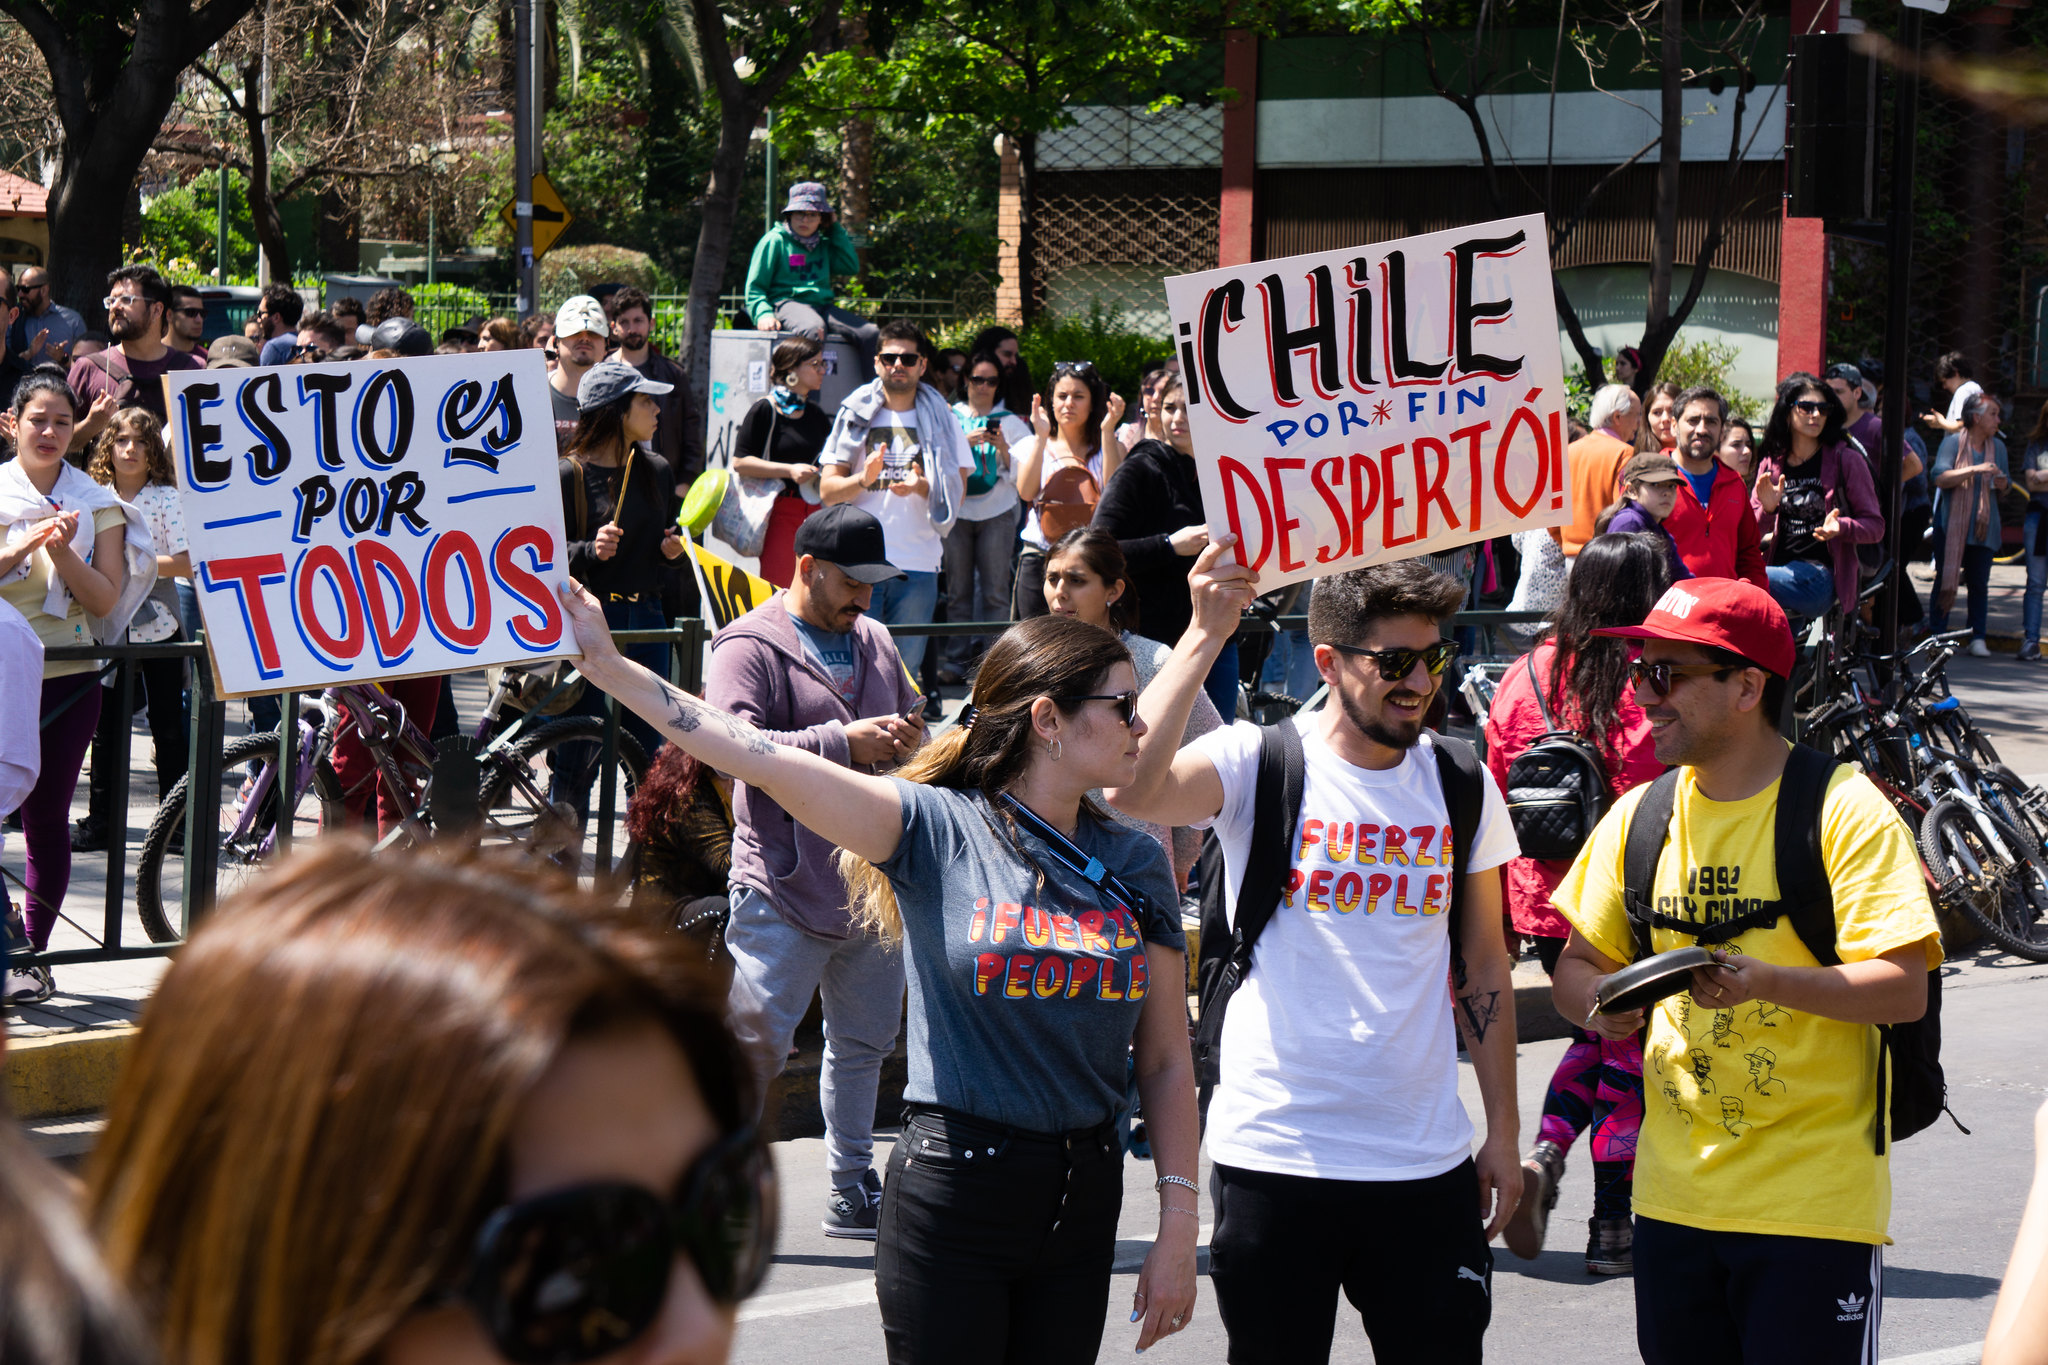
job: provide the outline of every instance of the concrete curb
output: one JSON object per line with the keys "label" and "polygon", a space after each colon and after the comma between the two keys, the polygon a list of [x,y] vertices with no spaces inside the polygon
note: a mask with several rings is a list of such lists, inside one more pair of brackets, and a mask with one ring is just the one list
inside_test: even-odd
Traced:
{"label": "concrete curb", "polygon": [[10,1101],[16,1118],[28,1120],[101,1112],[107,1107],[123,1060],[137,1030],[134,1024],[122,1023],[51,1035],[9,1039],[3,1067]]}

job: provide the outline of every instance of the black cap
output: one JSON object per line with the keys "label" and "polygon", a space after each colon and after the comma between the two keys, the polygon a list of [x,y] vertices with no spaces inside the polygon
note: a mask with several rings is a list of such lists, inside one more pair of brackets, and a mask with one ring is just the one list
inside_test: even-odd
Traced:
{"label": "black cap", "polygon": [[880,522],[868,512],[848,503],[822,507],[799,526],[794,539],[793,551],[798,557],[808,554],[839,569],[860,582],[874,584],[904,576],[903,572],[888,562],[884,532]]}

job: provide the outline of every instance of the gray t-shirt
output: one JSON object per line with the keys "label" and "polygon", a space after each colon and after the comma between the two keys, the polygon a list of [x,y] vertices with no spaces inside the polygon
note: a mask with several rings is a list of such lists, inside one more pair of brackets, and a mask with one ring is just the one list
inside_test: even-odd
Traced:
{"label": "gray t-shirt", "polygon": [[857,692],[855,683],[856,661],[851,633],[833,633],[820,630],[803,619],[793,609],[789,614],[808,659],[831,679],[836,689],[849,706],[853,705]]}
{"label": "gray t-shirt", "polygon": [[980,794],[894,779],[901,795],[905,832],[894,856],[880,866],[894,887],[904,926],[909,1028],[907,1102],[941,1106],[1029,1132],[1058,1133],[1100,1125],[1125,1108],[1128,1049],[1150,989],[1182,990],[1182,981],[1149,981],[1144,943],[1184,949],[1177,898],[1161,847],[1144,833],[1083,816],[1073,841],[1148,901],[1144,907],[1115,908],[1030,833],[1017,832],[1029,862],[996,829],[1005,827]]}

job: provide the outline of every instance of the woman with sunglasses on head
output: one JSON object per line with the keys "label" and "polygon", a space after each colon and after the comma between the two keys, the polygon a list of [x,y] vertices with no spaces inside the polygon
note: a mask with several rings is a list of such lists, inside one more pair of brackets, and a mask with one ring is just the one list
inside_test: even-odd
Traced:
{"label": "woman with sunglasses on head", "polygon": [[[1672,560],[1661,532],[1599,534],[1583,548],[1565,585],[1564,601],[1554,628],[1500,682],[1485,727],[1487,765],[1506,790],[1509,769],[1543,734],[1564,727],[1590,740],[1602,759],[1610,799],[1661,774],[1648,722],[1630,685],[1631,644],[1593,634],[1600,627],[1640,624],[1673,580]],[[1589,1131],[1596,1190],[1586,1255],[1588,1274],[1625,1274],[1630,1268],[1633,1152],[1642,1112],[1640,1041],[1611,1042],[1581,1028],[1554,1070],[1544,1101],[1538,1142],[1524,1160],[1523,1197],[1503,1233],[1507,1247],[1523,1260],[1539,1255],[1568,1154],[1579,1133]],[[1569,926],[1550,901],[1571,863],[1517,856],[1508,863],[1505,886],[1514,932],[1533,941],[1546,972],[1553,972],[1569,935]]]}
{"label": "woman with sunglasses on head", "polygon": [[796,558],[793,547],[796,531],[817,507],[818,456],[831,432],[832,417],[817,406],[815,398],[825,379],[824,342],[797,335],[778,343],[770,359],[774,388],[751,407],[741,421],[735,440],[732,471],[741,477],[782,480],[782,488],[773,505],[759,558],[762,576],[778,587],[787,588],[794,574]]}
{"label": "woman with sunglasses on head", "polygon": [[[1118,1137],[1132,1058],[1159,1175],[1159,1233],[1140,1273],[1132,1306],[1140,1350],[1185,1326],[1195,1300],[1197,1134],[1177,894],[1157,842],[1107,817],[1086,793],[1132,780],[1145,725],[1135,720],[1136,678],[1127,649],[1110,633],[1069,618],[1037,618],[1010,629],[986,655],[961,720],[893,776],[871,776],[780,745],[618,655],[593,601],[573,585],[562,596],[592,682],[668,731],[673,743],[779,802],[795,820],[838,846],[857,919],[903,945],[908,992],[909,1118],[888,1165],[877,1236],[877,1290],[892,1365],[969,1360],[1039,1365],[1095,1361],[1104,1327],[1123,1187]],[[1218,567],[1220,545],[1198,567],[1202,610],[1233,621],[1246,596],[1239,566]]]}
{"label": "woman with sunglasses on head", "polygon": [[[952,406],[974,459],[959,517],[945,539],[942,566],[950,617],[957,620],[998,621],[1010,619],[1013,556],[1016,544],[1019,500],[1014,479],[1013,453],[1031,436],[1031,428],[1005,405],[1000,395],[1004,375],[1000,360],[993,352],[977,352],[966,364],[961,399]],[[990,642],[986,637],[946,636],[940,642],[943,659],[936,675],[942,685],[958,685]]]}
{"label": "woman with sunglasses on head", "polygon": [[1846,614],[1853,614],[1862,579],[1857,546],[1882,539],[1884,526],[1867,459],[1847,439],[1845,409],[1833,390],[1816,376],[1802,372],[1787,377],[1778,387],[1777,401],[1756,448],[1756,473],[1751,498],[1765,555],[1770,594],[1791,617],[1818,618],[1837,605]]}
{"label": "woman with sunglasses on head", "polygon": [[[1057,361],[1045,395],[1033,397],[1031,415],[1032,434],[1014,454],[1017,492],[1028,507],[1015,583],[1014,616],[1021,620],[1046,615],[1043,581],[1044,556],[1053,539],[1089,519],[1103,489],[1124,459],[1124,449],[1116,433],[1125,408],[1090,361]],[[1093,486],[1075,477],[1060,477],[1063,469],[1083,470]]]}
{"label": "woman with sunglasses on head", "polygon": [[[1116,538],[1101,529],[1090,527],[1069,532],[1055,543],[1047,557],[1044,577],[1050,614],[1082,620],[1115,634],[1131,654],[1139,691],[1147,688],[1171,655],[1172,645],[1134,633],[1140,604]],[[1184,887],[1200,848],[1200,833],[1184,826],[1171,830],[1106,807],[1116,819],[1152,835],[1169,854],[1176,887]],[[1198,696],[1179,741],[1180,746],[1223,726],[1222,719],[1206,695]],[[1089,793],[1092,799],[1103,801],[1100,790]]]}
{"label": "woman with sunglasses on head", "polygon": [[728,1359],[738,1302],[758,1285],[773,1251],[773,1183],[766,1152],[750,1127],[749,1080],[723,1016],[723,995],[705,983],[694,944],[597,903],[534,865],[439,853],[369,858],[367,845],[342,839],[281,866],[202,927],[164,978],[129,1057],[88,1172],[88,1216],[111,1268],[141,1300],[165,1359],[189,1365],[484,1365],[656,1360],[711,1365]]}

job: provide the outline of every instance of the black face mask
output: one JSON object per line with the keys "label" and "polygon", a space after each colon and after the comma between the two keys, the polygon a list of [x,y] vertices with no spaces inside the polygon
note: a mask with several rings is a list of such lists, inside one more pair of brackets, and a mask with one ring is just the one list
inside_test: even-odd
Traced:
{"label": "black face mask", "polygon": [[551,1192],[504,1206],[485,1219],[460,1286],[447,1296],[468,1303],[505,1358],[519,1365],[575,1365],[622,1349],[650,1329],[663,1310],[675,1255],[688,1255],[713,1300],[733,1305],[756,1290],[770,1266],[776,1222],[774,1174],[767,1152],[750,1126],[724,1139],[684,1174],[677,1195],[669,1200],[642,1186],[625,1182],[596,1182]]}

